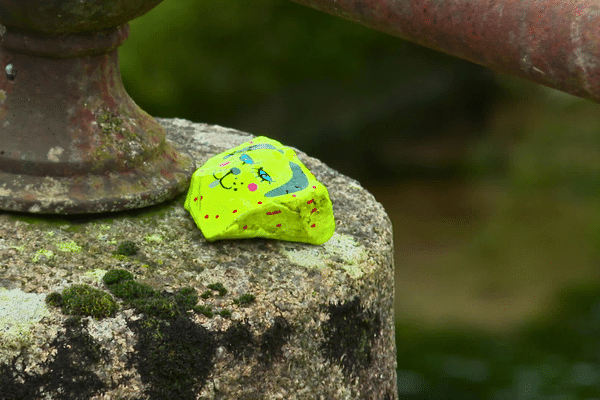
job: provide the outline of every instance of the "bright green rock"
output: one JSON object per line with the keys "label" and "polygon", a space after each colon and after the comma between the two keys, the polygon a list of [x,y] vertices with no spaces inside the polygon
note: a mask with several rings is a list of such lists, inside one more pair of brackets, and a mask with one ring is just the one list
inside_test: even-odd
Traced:
{"label": "bright green rock", "polygon": [[194,220],[208,241],[216,240],[260,237],[316,244],[321,244],[329,240],[334,233],[335,225],[332,204],[325,186],[321,184],[298,158],[294,150],[270,138],[261,136],[211,158],[192,175],[191,182],[184,206],[191,214]]}

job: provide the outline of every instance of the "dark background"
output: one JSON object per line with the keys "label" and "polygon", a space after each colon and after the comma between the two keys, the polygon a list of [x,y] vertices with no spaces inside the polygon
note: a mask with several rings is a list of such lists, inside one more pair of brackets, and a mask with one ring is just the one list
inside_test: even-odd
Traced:
{"label": "dark background", "polygon": [[399,393],[401,399],[600,399],[600,183],[600,107],[594,103],[518,79],[490,72],[483,68],[284,0],[167,0],[148,14],[132,22],[131,36],[119,50],[124,83],[131,97],[154,117],[176,117],[234,128],[257,135],[265,135],[296,147],[360,182],[386,207],[394,226],[396,274],[396,307]]}

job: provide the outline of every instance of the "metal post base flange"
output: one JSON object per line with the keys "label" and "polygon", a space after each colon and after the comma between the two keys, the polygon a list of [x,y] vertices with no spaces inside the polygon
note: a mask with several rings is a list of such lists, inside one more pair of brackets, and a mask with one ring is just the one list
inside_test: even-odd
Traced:
{"label": "metal post base flange", "polygon": [[[117,48],[128,36],[127,20],[140,14],[124,6],[121,19],[108,14],[106,24],[122,23],[109,28],[91,21],[92,30],[81,24],[82,18],[70,18],[65,10],[63,24],[56,24],[57,18],[40,21],[27,20],[30,3],[0,0],[0,22],[6,25],[0,48],[0,209],[33,213],[72,214],[112,212],[148,206],[165,201],[186,190],[195,167],[190,157],[179,152],[166,141],[163,127],[135,104],[124,89],[119,71]],[[67,7],[79,3],[74,0],[39,0],[40,4]],[[8,7],[18,8],[24,3],[21,16]],[[147,8],[148,3],[130,0],[134,3]]]}

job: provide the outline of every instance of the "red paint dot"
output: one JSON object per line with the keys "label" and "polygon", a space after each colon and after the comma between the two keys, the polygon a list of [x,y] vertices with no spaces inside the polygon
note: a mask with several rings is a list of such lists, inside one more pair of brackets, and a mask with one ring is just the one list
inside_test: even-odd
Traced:
{"label": "red paint dot", "polygon": [[260,202],[259,200],[258,204],[262,204],[261,200]]}
{"label": "red paint dot", "polygon": [[278,227],[279,227],[282,225],[280,224],[275,225]]}
{"label": "red paint dot", "polygon": [[314,199],[312,199],[308,201],[307,204],[310,204],[314,202]]}
{"label": "red paint dot", "polygon": [[315,224],[313,224],[310,226],[314,228],[315,226]]}
{"label": "red paint dot", "polygon": [[247,225],[246,224],[243,228],[243,229],[247,229]]}
{"label": "red paint dot", "polygon": [[203,197],[203,196],[201,196],[200,198],[202,201]]}
{"label": "red paint dot", "polygon": [[206,214],[204,218],[207,219],[210,217],[207,215]]}
{"label": "red paint dot", "polygon": [[248,186],[248,190],[254,192],[252,191],[256,191],[258,187],[256,183],[250,183]]}
{"label": "red paint dot", "polygon": [[199,199],[197,198],[198,197],[194,198],[194,202],[195,202]]}
{"label": "red paint dot", "polygon": [[268,215],[272,215],[272,213],[270,212],[265,213]]}
{"label": "red paint dot", "polygon": [[217,214],[215,218],[219,218],[219,214],[218,216]]}
{"label": "red paint dot", "polygon": [[233,213],[236,213],[237,211],[238,210],[233,210]]}
{"label": "red paint dot", "polygon": [[313,189],[316,189],[316,186],[313,186]]}
{"label": "red paint dot", "polygon": [[311,213],[313,213],[318,209],[315,208],[314,207],[311,211]]}

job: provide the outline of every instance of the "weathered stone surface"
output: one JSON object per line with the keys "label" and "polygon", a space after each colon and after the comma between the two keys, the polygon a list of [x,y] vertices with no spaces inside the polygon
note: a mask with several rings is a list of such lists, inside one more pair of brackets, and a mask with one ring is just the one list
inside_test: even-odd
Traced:
{"label": "weathered stone surface", "polygon": [[[391,224],[382,206],[359,184],[296,150],[298,157],[328,189],[335,217],[335,234],[321,245],[263,239],[207,241],[184,206],[185,193],[169,202],[144,209],[113,214],[66,217],[0,213],[0,398],[5,399],[341,399],[397,399],[393,309],[393,250]],[[185,121],[160,119],[170,140],[180,149],[189,151],[199,167],[214,155],[252,139],[252,135],[230,129]]]}
{"label": "weathered stone surface", "polygon": [[325,186],[317,180],[298,158],[294,150],[270,138],[260,136],[213,157],[194,172],[184,206],[191,214],[207,240],[212,241],[220,239],[249,238],[259,237],[316,244],[322,244],[332,237],[335,227],[332,204]]}

